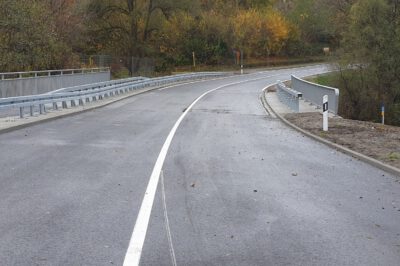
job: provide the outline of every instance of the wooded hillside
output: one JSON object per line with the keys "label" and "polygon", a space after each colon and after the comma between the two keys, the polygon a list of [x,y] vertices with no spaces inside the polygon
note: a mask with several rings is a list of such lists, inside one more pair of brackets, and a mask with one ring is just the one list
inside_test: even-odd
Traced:
{"label": "wooded hillside", "polygon": [[191,65],[194,51],[198,64],[210,65],[232,63],[238,51],[242,51],[247,59],[256,59],[267,60],[271,57],[301,57],[323,54],[322,47],[329,47],[333,52],[338,48],[347,28],[346,23],[351,6],[354,1],[344,0],[333,1],[323,0],[153,0],[32,0],[0,0],[0,71],[12,71],[49,69],[79,66],[84,58],[97,55],[104,55],[131,58],[152,58],[160,71],[179,65]]}

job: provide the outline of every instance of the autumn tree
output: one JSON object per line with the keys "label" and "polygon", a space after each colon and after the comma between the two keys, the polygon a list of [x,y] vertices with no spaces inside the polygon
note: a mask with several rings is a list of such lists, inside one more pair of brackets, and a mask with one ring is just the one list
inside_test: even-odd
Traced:
{"label": "autumn tree", "polygon": [[58,35],[59,40],[65,43],[71,48],[73,52],[78,53],[84,53],[89,49],[85,46],[88,42],[87,29],[85,26],[85,16],[88,0],[43,0],[47,1],[47,5],[49,8],[53,18],[53,22]]}
{"label": "autumn tree", "polygon": [[[374,119],[379,121],[379,108],[382,103],[386,103],[387,113],[387,122],[390,123],[400,125],[400,16],[400,0],[367,0],[356,2],[352,7],[350,13],[350,23],[344,37],[342,44],[344,51],[342,56],[343,64],[341,79],[341,83],[344,97],[343,100],[342,112],[352,118],[366,120]],[[350,64],[353,70],[346,70]]]}
{"label": "autumn tree", "polygon": [[89,6],[89,25],[92,36],[92,42],[97,46],[99,51],[106,52],[110,54],[127,56],[131,58],[136,57],[140,58],[154,54],[154,43],[151,38],[159,31],[166,19],[170,17],[178,6],[183,9],[189,5],[190,1],[178,0],[180,1],[164,0],[92,0]]}
{"label": "autumn tree", "polygon": [[1,0],[0,1],[0,67],[2,71],[10,71],[35,70],[61,68],[69,62],[72,51],[59,37],[52,13],[46,1]]}
{"label": "autumn tree", "polygon": [[239,49],[244,49],[247,54],[255,56],[266,56],[279,54],[285,43],[289,35],[289,24],[283,16],[282,16],[276,11],[272,9],[263,10],[253,9],[248,10],[243,10],[239,11],[233,21],[233,32],[235,40],[235,44]]}
{"label": "autumn tree", "polygon": [[292,3],[291,8],[287,14],[289,20],[296,25],[299,31],[301,42],[298,44],[302,46],[299,48],[300,55],[309,55],[322,54],[322,47],[330,47],[334,37],[333,35],[334,29],[330,21],[330,12],[322,2],[322,0],[297,0]]}
{"label": "autumn tree", "polygon": [[229,23],[226,23],[226,17],[211,10],[203,13],[196,17],[187,12],[179,12],[173,15],[169,20],[165,22],[158,40],[161,54],[165,56],[168,63],[182,65],[190,65],[192,62],[192,52],[195,52],[198,63],[209,64],[217,64],[222,62],[225,57],[229,54],[227,40],[228,39]]}

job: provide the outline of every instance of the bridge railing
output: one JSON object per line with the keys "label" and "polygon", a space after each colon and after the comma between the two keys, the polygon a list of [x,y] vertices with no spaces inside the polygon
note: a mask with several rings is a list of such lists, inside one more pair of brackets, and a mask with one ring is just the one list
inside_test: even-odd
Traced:
{"label": "bridge railing", "polygon": [[43,114],[46,113],[46,104],[52,104],[53,109],[58,110],[58,103],[61,103],[62,108],[68,108],[68,102],[70,102],[70,108],[78,105],[82,106],[89,102],[101,100],[105,98],[143,88],[154,86],[159,86],[183,81],[188,80],[192,80],[223,76],[227,73],[217,72],[204,72],[200,73],[192,73],[149,79],[147,78],[119,83],[119,81],[114,81],[114,83],[107,83],[109,86],[99,86],[98,84],[94,84],[91,86],[84,86],[84,89],[73,89],[65,88],[65,90],[56,92],[37,95],[13,97],[0,99],[0,109],[6,110],[8,109],[19,108],[19,114],[20,118],[23,118],[25,114],[25,108],[29,108],[29,113],[32,117],[34,114],[35,107],[39,107],[39,114]]}
{"label": "bridge railing", "polygon": [[323,104],[323,96],[328,94],[329,101],[328,110],[335,114],[338,114],[339,100],[339,89],[321,85],[306,81],[297,77],[292,74],[291,79],[291,87],[295,90],[301,92],[303,96],[303,99],[308,101],[316,105],[321,107]]}
{"label": "bridge railing", "polygon": [[0,73],[0,98],[15,97],[19,96],[36,95],[49,92],[58,89],[68,87],[107,81],[109,81],[111,73],[109,68],[93,68],[91,69],[70,69],[54,70],[38,71],[18,72]]}
{"label": "bridge railing", "polygon": [[40,77],[57,76],[67,75],[82,74],[90,73],[109,72],[111,68],[105,67],[101,67],[103,68],[72,69],[52,70],[37,71],[17,72],[12,72],[0,73],[0,79],[3,80],[11,80],[15,79],[32,78]]}
{"label": "bridge railing", "polygon": [[277,95],[280,101],[290,108],[293,111],[297,113],[299,112],[299,101],[302,97],[302,93],[299,92],[293,89],[286,87],[286,85],[280,81],[278,81],[277,86]]}

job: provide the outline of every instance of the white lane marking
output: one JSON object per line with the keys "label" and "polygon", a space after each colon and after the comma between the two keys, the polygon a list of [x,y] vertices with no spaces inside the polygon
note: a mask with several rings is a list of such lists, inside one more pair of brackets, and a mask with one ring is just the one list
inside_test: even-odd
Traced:
{"label": "white lane marking", "polygon": [[160,179],[161,183],[162,199],[164,212],[164,216],[165,224],[167,235],[169,246],[172,263],[173,266],[177,266],[176,258],[173,244],[169,221],[168,216],[166,201],[165,191],[164,180],[164,175],[162,170]]}
{"label": "white lane marking", "polygon": [[188,82],[176,84],[165,87],[158,89],[158,91],[162,91],[170,88],[182,86],[196,83],[200,83],[208,81],[213,81],[217,80],[224,79],[232,77],[233,76],[229,76],[227,77],[223,77],[211,79],[200,80]]}
{"label": "white lane marking", "polygon": [[[196,83],[200,83],[210,81],[220,80],[236,77],[235,75],[231,76],[228,76],[210,79],[207,79],[194,81],[183,83],[176,84],[165,87],[163,87],[159,89],[156,90],[158,91],[162,91],[167,89]],[[263,74],[268,73],[272,73],[280,70],[266,70],[268,71],[263,71],[247,74],[249,76]],[[315,71],[316,69],[320,69],[321,66],[324,66],[322,65],[316,65],[314,66],[309,66],[311,67],[315,67],[307,71]],[[292,69],[298,69],[307,68],[305,67],[301,67],[299,68],[292,68],[282,69],[282,71],[288,71]],[[298,70],[294,72],[293,71],[293,75],[295,73],[301,72],[306,70]],[[281,73],[280,75],[285,75],[285,73]],[[274,75],[274,76],[278,76],[279,75]],[[272,76],[267,76],[270,77],[274,77]]]}
{"label": "white lane marking", "polygon": [[179,126],[185,117],[191,110],[197,102],[198,102],[205,96],[219,89],[243,83],[255,81],[283,75],[285,73],[240,81],[223,85],[205,92],[196,99],[183,113],[176,122],[167,137],[163,145],[153,169],[149,181],[136,221],[124,261],[123,266],[135,266],[139,265],[142,251],[152,209],[161,171],[169,148],[173,138]]}
{"label": "white lane marking", "polygon": [[168,150],[177,129],[184,118],[196,103],[206,95],[220,88],[227,86],[227,85],[215,88],[204,93],[195,100],[185,111],[179,118],[171,130],[161,150],[154,167],[142,202],[135,225],[124,261],[124,266],[132,266],[139,265],[141,255],[150,217],[160,175]]}

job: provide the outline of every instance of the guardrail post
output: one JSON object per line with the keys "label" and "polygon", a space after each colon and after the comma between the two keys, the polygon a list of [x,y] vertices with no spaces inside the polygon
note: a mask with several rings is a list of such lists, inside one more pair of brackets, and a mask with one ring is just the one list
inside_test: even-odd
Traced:
{"label": "guardrail post", "polygon": [[20,107],[20,118],[24,118],[24,107]]}
{"label": "guardrail post", "polygon": [[33,116],[34,114],[34,107],[32,104],[30,107],[30,116]]}
{"label": "guardrail post", "polygon": [[302,96],[302,94],[295,90],[288,88],[284,84],[279,81],[278,80],[277,87],[277,95],[280,101],[284,103],[287,106],[293,111],[295,112],[299,112],[300,111],[299,106],[299,100]]}
{"label": "guardrail post", "polygon": [[39,104],[39,113],[42,114],[45,112],[44,109],[44,104]]}
{"label": "guardrail post", "polygon": [[75,107],[76,105],[76,104],[75,100],[71,100],[71,107]]}
{"label": "guardrail post", "polygon": [[79,104],[80,106],[84,106],[84,102],[83,99],[79,99]]}
{"label": "guardrail post", "polygon": [[53,102],[53,110],[58,110],[58,107],[57,102]]}
{"label": "guardrail post", "polygon": [[66,101],[62,101],[62,107],[63,109],[67,109],[68,108],[67,103]]}

